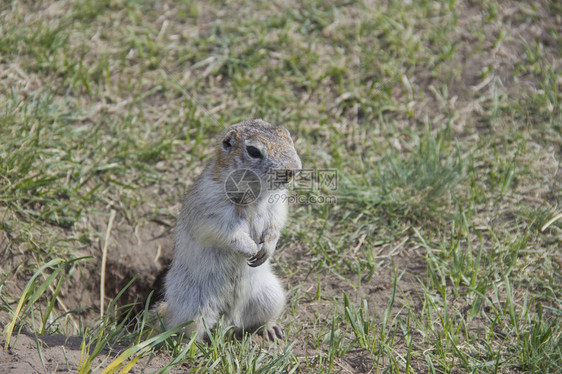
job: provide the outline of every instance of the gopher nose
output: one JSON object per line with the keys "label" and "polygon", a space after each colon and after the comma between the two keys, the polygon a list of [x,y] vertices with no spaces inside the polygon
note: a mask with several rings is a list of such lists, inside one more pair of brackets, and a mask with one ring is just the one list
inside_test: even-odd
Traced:
{"label": "gopher nose", "polygon": [[290,170],[291,170],[292,174],[291,172],[292,177],[296,176],[300,171],[302,167],[302,164],[300,158],[296,154],[295,152],[294,158],[289,162],[285,165],[285,169]]}
{"label": "gopher nose", "polygon": [[302,166],[300,159],[297,157],[295,160],[285,167],[285,171],[287,178],[288,181],[291,181],[294,177],[300,173]]}

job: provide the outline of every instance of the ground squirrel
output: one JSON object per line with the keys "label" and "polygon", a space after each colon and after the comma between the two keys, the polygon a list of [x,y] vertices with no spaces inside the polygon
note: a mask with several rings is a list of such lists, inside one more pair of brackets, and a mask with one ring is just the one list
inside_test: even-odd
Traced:
{"label": "ground squirrel", "polygon": [[158,308],[168,329],[193,320],[186,328],[188,335],[195,331],[198,340],[205,339],[207,328],[212,328],[222,316],[227,323],[236,326],[238,331],[253,331],[262,327],[264,335],[269,340],[284,337],[276,321],[285,303],[285,297],[282,285],[272,271],[268,260],[273,254],[283,226],[287,218],[288,204],[286,199],[279,197],[287,193],[287,188],[292,178],[301,167],[301,161],[295,149],[289,132],[283,126],[275,126],[261,120],[248,120],[228,127],[219,139],[215,155],[187,192],[176,226],[174,256],[165,281],[164,303]]}

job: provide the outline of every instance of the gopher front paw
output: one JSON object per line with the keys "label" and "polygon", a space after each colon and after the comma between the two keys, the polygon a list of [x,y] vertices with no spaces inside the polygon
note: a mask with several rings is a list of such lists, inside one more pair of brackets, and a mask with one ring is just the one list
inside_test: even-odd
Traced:
{"label": "gopher front paw", "polygon": [[261,246],[258,246],[251,238],[248,234],[240,232],[235,238],[232,243],[233,249],[247,257],[252,257],[257,255]]}
{"label": "gopher front paw", "polygon": [[248,261],[248,265],[252,267],[257,267],[261,265],[268,259],[269,255],[267,250],[266,250],[264,245],[261,245],[259,250],[258,253],[251,257]]}

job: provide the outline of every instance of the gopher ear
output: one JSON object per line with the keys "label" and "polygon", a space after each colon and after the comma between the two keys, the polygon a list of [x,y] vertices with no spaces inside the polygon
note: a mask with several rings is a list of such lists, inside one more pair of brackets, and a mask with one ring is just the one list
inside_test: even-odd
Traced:
{"label": "gopher ear", "polygon": [[230,150],[235,145],[237,138],[237,134],[235,130],[230,130],[223,136],[221,140],[222,146],[224,150]]}

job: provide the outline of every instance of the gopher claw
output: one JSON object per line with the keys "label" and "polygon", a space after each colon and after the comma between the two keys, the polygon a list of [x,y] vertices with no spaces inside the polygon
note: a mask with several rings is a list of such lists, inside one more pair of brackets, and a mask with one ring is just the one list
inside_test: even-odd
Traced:
{"label": "gopher claw", "polygon": [[261,265],[267,260],[268,256],[267,252],[262,245],[261,249],[259,250],[257,254],[252,257],[248,260],[248,265],[252,267],[257,267]]}
{"label": "gopher claw", "polygon": [[277,339],[284,339],[284,335],[281,328],[278,324],[273,324],[275,325],[268,325],[264,326],[263,331],[263,338],[269,341],[273,341]]}

